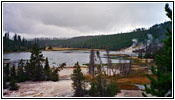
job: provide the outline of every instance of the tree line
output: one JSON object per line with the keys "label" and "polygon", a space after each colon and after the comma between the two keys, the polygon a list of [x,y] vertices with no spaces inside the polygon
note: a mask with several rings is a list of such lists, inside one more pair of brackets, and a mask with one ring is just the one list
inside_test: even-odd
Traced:
{"label": "tree line", "polygon": [[133,39],[137,39],[138,41],[138,43],[145,43],[145,42],[147,39],[147,34],[151,34],[153,36],[154,40],[158,40],[159,42],[157,43],[163,43],[163,40],[167,37],[164,33],[166,32],[166,29],[164,28],[168,27],[171,29],[172,26],[171,26],[169,21],[163,23],[154,25],[148,29],[143,28],[139,28],[134,30],[130,32],[114,34],[110,35],[105,35],[89,36],[85,36],[75,37],[67,39],[38,39],[39,44],[43,46],[45,45],[65,47],[78,48],[86,48],[93,49],[91,48],[100,49],[104,49],[107,47],[111,47],[110,50],[118,50],[129,47],[133,44]]}
{"label": "tree line", "polygon": [[32,46],[32,44],[36,42],[39,44],[40,48],[41,49],[45,49],[46,46],[52,47],[55,46],[65,47],[78,48],[87,48],[91,49],[93,48],[100,49],[104,49],[107,47],[111,47],[110,50],[118,50],[129,47],[133,44],[132,40],[135,39],[137,39],[139,43],[145,43],[145,42],[147,38],[147,34],[151,34],[153,36],[154,40],[158,40],[159,42],[157,43],[163,43],[163,40],[167,37],[164,33],[166,32],[165,28],[167,27],[171,29],[172,29],[172,26],[171,26],[169,21],[163,23],[154,25],[148,29],[143,28],[139,28],[132,31],[131,32],[121,33],[110,35],[105,35],[89,36],[85,36],[77,37],[66,39],[61,39],[53,38],[55,39],[43,38],[39,38],[28,41],[25,38],[21,39],[21,36],[16,34],[14,35],[13,39],[9,39],[9,32],[5,33],[5,35],[3,38],[3,51],[5,52],[16,51],[20,51],[31,50]]}
{"label": "tree line", "polygon": [[27,51],[31,50],[34,43],[36,43],[40,46],[37,46],[41,49],[45,49],[45,46],[42,46],[37,43],[37,39],[30,40],[30,41],[26,39],[23,37],[23,38],[19,35],[15,34],[12,39],[10,39],[9,32],[6,32],[4,36],[3,37],[3,51],[6,52],[12,52],[23,51]]}
{"label": "tree line", "polygon": [[5,33],[5,34],[3,38],[3,51],[5,52],[9,52],[13,51],[14,52],[19,51],[23,51],[28,50],[32,48],[32,46],[31,42],[27,41],[25,38],[21,38],[21,36],[16,34],[14,35],[13,39],[10,39],[9,36],[9,32]]}

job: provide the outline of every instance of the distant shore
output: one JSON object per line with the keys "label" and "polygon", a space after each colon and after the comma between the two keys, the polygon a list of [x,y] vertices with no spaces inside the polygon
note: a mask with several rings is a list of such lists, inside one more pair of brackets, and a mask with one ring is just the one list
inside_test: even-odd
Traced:
{"label": "distant shore", "polygon": [[[80,50],[89,51],[92,49],[84,48],[66,48],[58,47],[54,47],[51,49],[46,48],[45,50],[40,50],[43,51],[64,51],[69,50],[71,51],[76,50]],[[23,51],[14,51],[16,52],[12,51],[8,52],[3,52],[3,54],[14,53],[20,53],[25,52],[29,52],[32,50],[27,50]],[[93,49],[96,51],[106,51],[103,49]]]}

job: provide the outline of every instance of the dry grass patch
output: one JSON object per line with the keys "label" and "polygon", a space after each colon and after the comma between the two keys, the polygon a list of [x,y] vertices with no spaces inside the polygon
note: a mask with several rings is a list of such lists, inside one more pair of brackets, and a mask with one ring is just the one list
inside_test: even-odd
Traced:
{"label": "dry grass patch", "polygon": [[149,84],[150,82],[150,80],[146,77],[148,76],[136,76],[134,77],[122,78],[117,80],[118,83],[124,83],[137,84]]}
{"label": "dry grass patch", "polygon": [[138,90],[140,89],[136,86],[131,84],[119,84],[119,88],[122,90]]}
{"label": "dry grass patch", "polygon": [[[46,49],[46,51],[58,51],[71,50],[85,50],[90,51],[92,49],[84,48],[68,48],[58,47],[54,47],[51,49]],[[103,49],[102,49],[95,49],[93,50],[104,51]]]}

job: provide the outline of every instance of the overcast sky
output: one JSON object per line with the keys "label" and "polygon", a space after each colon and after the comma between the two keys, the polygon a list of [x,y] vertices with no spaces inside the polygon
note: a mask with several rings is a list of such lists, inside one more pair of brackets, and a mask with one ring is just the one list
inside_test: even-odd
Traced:
{"label": "overcast sky", "polygon": [[155,24],[161,23],[169,20],[165,14],[165,10],[164,9],[165,3],[3,3],[3,28],[4,32],[7,31],[14,32],[26,37],[26,38],[43,37],[59,37],[57,38],[67,37],[84,36],[88,35],[111,34],[130,31],[134,29],[143,27],[147,28]]}

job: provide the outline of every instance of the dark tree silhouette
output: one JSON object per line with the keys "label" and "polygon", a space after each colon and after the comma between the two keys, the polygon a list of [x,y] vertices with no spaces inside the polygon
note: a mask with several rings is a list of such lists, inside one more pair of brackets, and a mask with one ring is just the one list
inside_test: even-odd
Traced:
{"label": "dark tree silhouette", "polygon": [[85,89],[86,83],[85,78],[82,72],[81,73],[81,69],[79,63],[77,62],[74,67],[73,74],[71,76],[72,82],[73,80],[72,86],[74,90],[74,96],[79,97],[81,97],[85,95]]}

